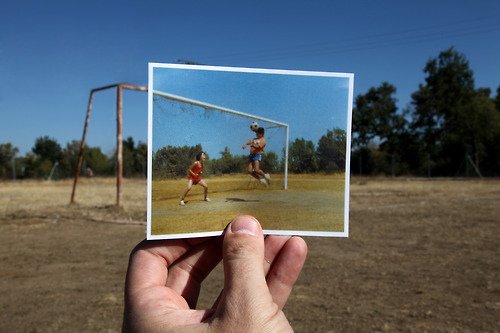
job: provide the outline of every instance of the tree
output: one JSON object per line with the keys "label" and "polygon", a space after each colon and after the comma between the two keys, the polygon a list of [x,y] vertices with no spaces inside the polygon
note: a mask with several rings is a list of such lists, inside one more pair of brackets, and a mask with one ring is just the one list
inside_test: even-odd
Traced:
{"label": "tree", "polygon": [[186,175],[187,170],[194,160],[197,154],[203,150],[201,144],[194,146],[187,146],[177,147],[171,146],[163,147],[153,154],[152,168],[153,172],[153,179],[160,179],[182,177]]}
{"label": "tree", "polygon": [[346,132],[342,129],[336,128],[332,130],[328,130],[326,134],[321,137],[318,143],[317,151],[319,159],[319,170],[327,172],[338,172],[345,171],[346,139]]}
{"label": "tree", "polygon": [[426,75],[425,84],[419,84],[419,90],[412,95],[412,120],[411,128],[415,131],[417,138],[421,143],[421,160],[428,160],[421,164],[426,164],[428,170],[433,169],[438,175],[453,175],[457,167],[463,160],[466,154],[475,154],[467,148],[471,140],[471,131],[465,127],[475,111],[472,107],[475,92],[473,74],[465,57],[451,47],[439,54],[437,58],[429,60],[424,69]]}
{"label": "tree", "polygon": [[496,92],[496,96],[495,101],[496,110],[500,113],[500,84],[497,88]]}
{"label": "tree", "polygon": [[[107,155],[103,153],[99,147],[90,147],[85,145],[84,149],[83,162],[81,174],[85,174],[87,167],[91,169],[94,175],[101,176],[108,176],[114,174],[114,162]],[[73,140],[67,144],[62,153],[62,156],[60,166],[62,176],[71,178],[75,175],[80,147],[80,140]]]}
{"label": "tree", "polygon": [[[500,142],[500,113],[496,110],[494,101],[490,97],[490,89],[480,88],[475,93],[467,115],[466,121],[461,132],[466,155],[463,164],[467,165],[472,160],[474,164],[472,167],[479,169],[482,175],[496,176],[500,175],[500,147],[497,142]],[[466,176],[477,173],[469,170],[468,166],[458,172],[463,173],[464,171]]]}
{"label": "tree", "polygon": [[135,149],[135,170],[137,174],[141,174],[142,176],[147,177],[147,166],[148,152],[148,148],[147,143],[146,143],[139,141]]}
{"label": "tree", "polygon": [[266,173],[273,173],[279,170],[279,168],[278,155],[274,152],[271,151],[264,154],[260,166]]}
{"label": "tree", "polygon": [[240,173],[244,170],[244,166],[246,159],[242,156],[236,156],[232,155],[229,148],[225,147],[223,151],[220,152],[221,157],[217,159],[208,160],[206,164],[208,174],[216,174],[218,175],[236,173]]}
{"label": "tree", "polygon": [[[72,140],[71,142],[67,143],[65,149],[63,150],[62,157],[60,165],[63,172],[66,177],[73,177],[76,171],[76,168],[80,146],[80,141],[76,140]],[[85,151],[89,148],[86,146]]]}
{"label": "tree", "polygon": [[310,173],[318,171],[318,158],[315,147],[313,142],[302,138],[298,139],[297,137],[290,145],[289,150],[289,170],[294,173]]}
{"label": "tree", "polygon": [[97,176],[103,176],[112,174],[113,170],[110,166],[108,157],[103,153],[99,147],[90,147],[85,150],[84,155],[84,160],[87,168],[91,169],[93,174]]}
{"label": "tree", "polygon": [[440,53],[438,58],[429,60],[424,70],[426,74],[425,84],[419,85],[419,90],[412,95],[413,119],[411,126],[422,145],[420,152],[421,169],[428,169],[427,174],[447,176],[468,175],[468,167],[470,163],[477,170],[483,169],[490,174],[498,174],[498,161],[499,155],[497,147],[499,138],[500,118],[494,100],[490,98],[491,90],[486,88],[474,89],[473,73],[465,56],[451,48]]}
{"label": "tree", "polygon": [[[396,88],[387,82],[383,82],[379,87],[371,87],[366,94],[357,96],[355,102],[355,107],[353,111],[353,138],[354,158],[357,168],[352,169],[361,173],[359,174],[374,171],[395,174],[394,161],[402,155],[398,148],[407,131],[407,123],[404,114],[399,113],[396,103],[397,99],[393,96],[396,92]],[[381,151],[378,160],[383,164],[378,166],[373,165],[373,149],[369,148],[369,145],[373,145]],[[370,163],[370,166],[363,167],[364,161],[366,157],[366,163]]]}
{"label": "tree", "polygon": [[16,171],[13,170],[12,161],[13,159],[19,151],[17,147],[15,147],[10,143],[6,143],[4,144],[0,144],[0,178],[4,178],[9,176],[9,174],[8,170],[12,170],[10,172],[10,176],[12,176],[12,173]]}
{"label": "tree", "polygon": [[56,166],[61,160],[63,156],[61,147],[58,142],[54,139],[47,136],[43,136],[36,139],[32,151],[35,155],[34,160],[29,159],[33,163],[29,166],[31,174],[35,177],[47,177],[51,172],[52,168]]}
{"label": "tree", "polygon": [[127,139],[123,141],[122,159],[123,161],[123,172],[124,176],[128,177],[133,176],[146,176],[147,170],[147,144],[142,143],[140,142],[136,145],[132,137],[128,137]]}
{"label": "tree", "polygon": [[353,142],[355,146],[362,147],[367,147],[371,140],[376,140],[379,144],[391,139],[394,135],[394,131],[399,128],[404,124],[404,118],[396,112],[398,111],[396,104],[397,100],[393,96],[396,91],[395,87],[387,82],[383,82],[379,87],[371,87],[366,94],[356,96],[355,107],[353,111]]}
{"label": "tree", "polygon": [[56,162],[61,160],[62,156],[62,151],[61,147],[58,142],[54,139],[47,136],[43,136],[36,139],[35,143],[32,149],[33,153],[42,160],[46,160],[52,163]]}

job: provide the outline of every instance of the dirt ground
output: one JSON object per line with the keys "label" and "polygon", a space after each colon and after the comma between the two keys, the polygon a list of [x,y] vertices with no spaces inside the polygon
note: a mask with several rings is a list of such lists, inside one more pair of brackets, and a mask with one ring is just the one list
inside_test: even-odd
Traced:
{"label": "dirt ground", "polygon": [[[354,178],[351,182],[350,238],[305,238],[309,247],[309,254],[304,269],[284,310],[296,332],[500,332],[500,180],[458,180],[368,179]],[[114,209],[114,180],[84,180],[77,190],[77,205],[68,206],[72,182],[0,182],[0,332],[120,332],[123,307],[123,285],[129,252],[145,235],[145,204],[146,184],[144,180],[129,180],[125,182],[124,209]],[[220,265],[207,279],[199,303],[199,308],[210,305],[222,286]]]}

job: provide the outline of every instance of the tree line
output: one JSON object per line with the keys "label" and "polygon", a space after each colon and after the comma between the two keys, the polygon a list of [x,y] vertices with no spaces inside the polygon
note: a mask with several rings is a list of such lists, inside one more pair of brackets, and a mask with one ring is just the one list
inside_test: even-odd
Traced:
{"label": "tree line", "polygon": [[[320,139],[317,146],[311,141],[299,137],[289,144],[288,171],[294,173],[306,173],[323,172],[328,173],[343,172],[345,168],[346,131],[342,129],[336,128],[328,131]],[[194,160],[197,153],[203,151],[202,143],[194,146],[184,146],[180,147],[168,146],[159,149],[153,153],[152,162],[153,179],[163,179],[183,177],[187,174],[187,170]],[[220,157],[216,158],[209,156],[204,165],[204,176],[239,173],[246,172],[248,161],[248,155],[233,155],[229,148],[225,147],[220,153]],[[264,153],[260,165],[263,170],[270,173],[283,172],[285,165],[285,154],[283,150],[281,161],[277,153],[270,151]]]}
{"label": "tree line", "polygon": [[[452,177],[459,176],[500,176],[500,85],[497,89],[495,98],[489,88],[476,88],[473,73],[465,56],[452,47],[427,61],[423,70],[425,79],[412,94],[410,104],[398,110],[396,97],[396,87],[387,81],[355,97],[352,121],[351,173],[363,175],[407,175],[433,177],[438,176]],[[38,178],[52,176],[59,178],[73,177],[75,171],[80,141],[72,141],[63,148],[52,138],[45,136],[37,138],[31,151],[22,157],[16,157],[19,150],[10,143],[0,143],[0,179],[13,178]],[[289,144],[289,171],[296,173],[335,172],[345,170],[346,133],[340,129],[331,129],[316,144],[304,138],[297,138]],[[159,177],[184,176],[197,151],[202,150],[202,145],[190,147],[165,147],[154,153],[153,168]],[[131,137],[123,141],[124,176],[146,176],[147,144],[139,142],[137,145]],[[113,175],[115,171],[115,155],[107,156],[97,147],[86,147],[83,172],[88,169],[101,176]],[[220,174],[242,172],[242,165],[246,165],[246,156],[232,154],[226,146],[218,158],[208,159],[207,164],[210,174]],[[263,169],[275,172],[283,169],[284,161],[279,159],[277,154],[270,152],[265,154],[262,163]]]}
{"label": "tree line", "polygon": [[490,88],[475,88],[473,73],[465,56],[453,48],[449,48],[427,62],[424,68],[425,80],[411,96],[411,102],[402,110],[398,110],[395,97],[396,87],[385,81],[380,86],[370,88],[367,92],[356,97],[353,111],[351,172],[355,174],[371,175],[378,174],[392,175],[439,176],[453,177],[460,176],[500,176],[500,85],[496,91],[496,97],[492,97]]}
{"label": "tree line", "polygon": [[[0,144],[0,179],[27,179],[31,178],[58,179],[74,177],[81,143],[75,139],[62,148],[56,139],[45,136],[36,139],[31,151],[22,157],[15,157],[19,150],[10,143]],[[313,142],[302,138],[293,140],[289,146],[289,160],[288,171],[295,173],[327,172],[328,173],[341,171],[345,170],[345,157],[346,135],[345,131],[341,129],[332,129],[321,137],[316,148]],[[184,177],[188,168],[193,162],[197,153],[203,150],[202,144],[178,147],[170,146],[164,147],[153,153],[152,164],[153,176],[157,179]],[[130,137],[123,141],[123,173],[125,177],[147,177],[147,144],[141,142],[137,143]],[[103,153],[99,147],[93,147],[85,146],[83,158],[82,175],[109,176],[115,175],[116,167],[116,152],[109,156]],[[205,164],[205,175],[218,175],[245,172],[247,165],[248,155],[233,155],[227,146],[220,153],[220,157],[208,158]],[[270,151],[264,154],[260,166],[267,172],[274,173],[283,171],[285,164],[283,151],[281,161],[277,153]]]}
{"label": "tree line", "polygon": [[[74,140],[70,142],[63,149],[56,139],[47,136],[43,136],[36,139],[31,151],[21,157],[15,157],[19,150],[10,143],[0,144],[0,179],[27,179],[31,178],[58,179],[74,177],[80,148],[80,141]],[[141,142],[135,143],[132,137],[123,140],[122,158],[123,162],[123,173],[125,177],[146,177],[147,171],[147,144]],[[115,175],[116,167],[116,151],[109,156],[103,153],[99,147],[90,147],[86,145],[83,156],[82,175],[110,176]]]}

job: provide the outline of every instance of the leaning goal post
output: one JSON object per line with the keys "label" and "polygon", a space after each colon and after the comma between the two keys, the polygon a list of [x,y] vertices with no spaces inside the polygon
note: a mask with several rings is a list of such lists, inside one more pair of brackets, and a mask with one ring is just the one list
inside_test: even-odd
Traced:
{"label": "leaning goal post", "polygon": [[283,187],[286,191],[288,187],[288,168],[289,146],[289,125],[285,123],[274,120],[264,117],[243,112],[220,106],[172,94],[157,90],[152,90],[153,101],[156,98],[162,98],[171,101],[183,103],[207,110],[214,110],[233,116],[240,118],[246,118],[255,121],[263,122],[270,125],[264,129],[280,128],[284,129],[285,133],[284,143],[284,168],[283,166],[284,178]]}

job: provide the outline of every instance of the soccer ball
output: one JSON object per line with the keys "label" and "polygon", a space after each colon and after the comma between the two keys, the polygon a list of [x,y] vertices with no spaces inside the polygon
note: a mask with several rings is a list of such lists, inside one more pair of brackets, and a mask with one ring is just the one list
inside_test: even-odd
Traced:
{"label": "soccer ball", "polygon": [[254,121],[254,123],[253,121],[250,125],[250,129],[255,132],[259,128],[259,124],[258,123]]}

